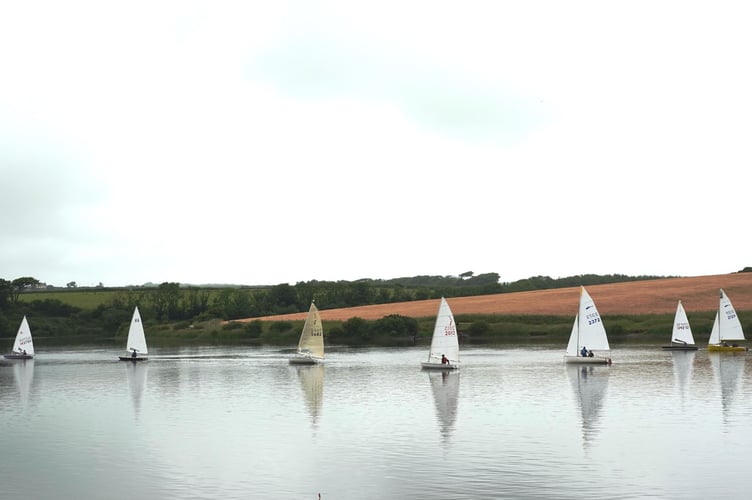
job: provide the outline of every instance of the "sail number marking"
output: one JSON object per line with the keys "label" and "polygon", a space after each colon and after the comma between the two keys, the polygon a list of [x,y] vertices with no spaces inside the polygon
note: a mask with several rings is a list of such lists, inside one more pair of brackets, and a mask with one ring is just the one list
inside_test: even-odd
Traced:
{"label": "sail number marking", "polygon": [[454,322],[455,321],[451,321],[449,325],[447,325],[444,329],[444,335],[447,336],[456,336],[456,328]]}
{"label": "sail number marking", "polygon": [[586,320],[588,325],[592,325],[601,322],[601,318],[599,317],[598,313],[591,313],[586,315]]}

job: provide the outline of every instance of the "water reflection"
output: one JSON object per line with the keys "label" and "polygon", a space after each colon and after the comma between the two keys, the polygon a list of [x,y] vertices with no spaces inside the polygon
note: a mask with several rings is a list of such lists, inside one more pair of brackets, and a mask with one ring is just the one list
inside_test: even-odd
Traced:
{"label": "water reflection", "polygon": [[601,366],[585,366],[567,365],[568,376],[581,409],[583,446],[585,448],[593,442],[599,429],[598,418],[605,399],[610,368]]}
{"label": "water reflection", "polygon": [[459,371],[455,370],[442,370],[438,371],[432,370],[428,372],[436,409],[440,432],[443,438],[448,438],[454,428],[454,424],[457,416],[459,385]]}
{"label": "water reflection", "polygon": [[676,350],[671,352],[673,364],[673,369],[676,386],[681,394],[682,399],[686,396],[692,376],[694,362],[697,351],[692,351]]}
{"label": "water reflection", "polygon": [[325,365],[321,364],[307,366],[297,366],[296,369],[305,398],[306,406],[314,427],[316,426],[321,410],[323,402],[323,385]]}
{"label": "water reflection", "polygon": [[148,367],[148,363],[125,362],[130,392],[133,405],[136,416],[138,416],[140,412],[141,402],[143,392],[146,382]]}
{"label": "water reflection", "polygon": [[33,378],[34,368],[34,359],[29,359],[27,360],[16,360],[13,364],[13,373],[20,399],[21,405],[25,407],[28,403]]}
{"label": "water reflection", "polygon": [[742,374],[744,370],[745,354],[708,352],[708,356],[710,360],[714,375],[720,386],[721,396],[721,401],[724,423],[728,422],[728,414],[736,395],[740,390]]}

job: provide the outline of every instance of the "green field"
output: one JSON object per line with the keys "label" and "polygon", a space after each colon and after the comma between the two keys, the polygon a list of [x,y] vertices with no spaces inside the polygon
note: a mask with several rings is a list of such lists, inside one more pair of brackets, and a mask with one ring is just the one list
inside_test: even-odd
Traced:
{"label": "green field", "polygon": [[41,300],[57,300],[65,304],[85,310],[91,311],[102,305],[107,305],[112,303],[113,298],[122,293],[122,291],[112,290],[106,290],[91,289],[93,290],[49,291],[27,292],[19,295],[19,302],[26,303]]}

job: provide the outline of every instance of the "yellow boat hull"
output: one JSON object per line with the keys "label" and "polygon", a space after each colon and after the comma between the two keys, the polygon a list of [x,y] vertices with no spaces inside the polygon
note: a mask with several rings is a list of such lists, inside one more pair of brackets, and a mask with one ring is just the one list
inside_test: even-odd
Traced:
{"label": "yellow boat hull", "polygon": [[744,346],[734,346],[712,345],[708,345],[707,349],[708,351],[723,352],[744,352],[748,350],[748,348]]}

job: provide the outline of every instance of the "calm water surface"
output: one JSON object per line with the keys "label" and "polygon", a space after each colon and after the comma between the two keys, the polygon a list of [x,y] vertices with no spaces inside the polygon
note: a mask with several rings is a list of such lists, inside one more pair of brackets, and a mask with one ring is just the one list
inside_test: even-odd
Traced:
{"label": "calm water surface", "polygon": [[657,348],[618,348],[613,351],[614,365],[585,368],[562,364],[564,345],[545,348],[463,349],[461,372],[426,372],[418,368],[426,349],[369,349],[329,351],[325,366],[296,368],[287,364],[289,352],[271,348],[217,347],[154,350],[150,361],[136,365],[116,361],[117,352],[97,348],[44,351],[33,361],[0,363],[0,499],[188,499],[282,498],[321,499],[416,498],[447,499],[529,498],[748,498],[751,489],[752,413],[749,354],[669,353]]}

